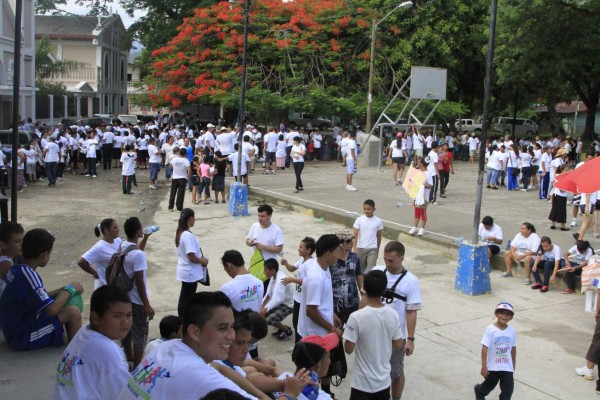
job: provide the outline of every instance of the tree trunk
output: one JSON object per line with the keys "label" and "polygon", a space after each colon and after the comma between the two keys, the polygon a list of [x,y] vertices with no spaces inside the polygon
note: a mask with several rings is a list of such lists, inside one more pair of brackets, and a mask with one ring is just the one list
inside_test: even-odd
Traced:
{"label": "tree trunk", "polygon": [[595,104],[592,105],[586,104],[586,106],[588,109],[586,117],[585,128],[582,137],[584,141],[592,142],[596,138],[595,127],[596,112],[598,104],[598,95],[595,98]]}
{"label": "tree trunk", "polygon": [[561,121],[556,109],[554,102],[552,101],[547,104],[549,123],[553,134],[558,132],[561,126]]}

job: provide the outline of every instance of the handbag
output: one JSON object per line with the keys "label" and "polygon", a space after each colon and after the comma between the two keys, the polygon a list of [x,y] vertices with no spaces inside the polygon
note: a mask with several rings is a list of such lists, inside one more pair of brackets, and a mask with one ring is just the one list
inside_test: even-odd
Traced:
{"label": "handbag", "polygon": [[[203,278],[197,282],[204,286],[210,286],[210,278],[209,271],[207,265],[202,264],[201,267],[202,268],[204,273]],[[201,248],[200,251],[202,252]]]}

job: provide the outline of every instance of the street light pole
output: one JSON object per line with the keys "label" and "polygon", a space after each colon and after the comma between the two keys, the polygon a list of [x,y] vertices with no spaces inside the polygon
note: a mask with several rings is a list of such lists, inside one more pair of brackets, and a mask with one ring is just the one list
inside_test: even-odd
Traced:
{"label": "street light pole", "polygon": [[482,134],[479,158],[476,199],[473,227],[473,243],[479,242],[478,231],[480,220],[484,174],[484,164],[486,148],[486,143],[489,126],[489,106],[491,94],[491,88],[493,73],[493,61],[495,41],[496,20],[497,10],[497,0],[491,0],[491,5],[488,48],[486,60],[486,71],[484,83],[483,116]]}
{"label": "street light pole", "polygon": [[367,107],[366,126],[365,132],[370,134],[372,122],[372,106],[373,96],[372,96],[374,72],[374,66],[376,43],[376,31],[379,24],[394,12],[399,9],[409,8],[413,6],[413,1],[407,1],[398,5],[382,18],[378,22],[376,18],[373,18],[371,37],[371,41],[370,62],[369,71],[368,90]]}
{"label": "street light pole", "polygon": [[21,50],[22,24],[22,0],[16,0],[15,7],[14,46],[13,88],[12,133],[11,174],[11,221],[17,222],[17,176],[18,162],[17,162],[19,143],[19,123],[20,87]]}
{"label": "street light pole", "polygon": [[242,177],[241,170],[242,162],[243,128],[245,109],[245,96],[247,80],[247,52],[248,30],[249,8],[249,4],[250,0],[244,0],[244,22],[243,43],[242,66],[241,89],[240,93],[238,121],[239,130],[238,137],[238,182],[242,184]]}

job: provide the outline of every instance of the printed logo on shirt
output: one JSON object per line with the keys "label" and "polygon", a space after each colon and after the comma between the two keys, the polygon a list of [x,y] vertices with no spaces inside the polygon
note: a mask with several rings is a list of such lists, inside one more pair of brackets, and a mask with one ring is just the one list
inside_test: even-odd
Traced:
{"label": "printed logo on shirt", "polygon": [[494,339],[494,348],[496,349],[495,356],[495,364],[511,364],[511,357],[510,353],[511,349],[511,338],[508,336],[499,336]]}
{"label": "printed logo on shirt", "polygon": [[75,367],[84,365],[83,360],[79,357],[75,355],[71,356],[69,353],[65,353],[60,361],[58,365],[57,372],[57,381],[59,385],[69,387],[73,387],[74,385],[72,378],[73,368]]}
{"label": "printed logo on shirt", "polygon": [[171,373],[166,368],[159,366],[155,366],[155,360],[150,360],[145,358],[133,372],[127,386],[131,393],[137,398],[141,398],[147,400],[151,398],[151,392],[160,379],[168,379],[172,377]]}
{"label": "printed logo on shirt", "polygon": [[36,293],[40,299],[40,300],[45,301],[50,297],[44,288],[38,288],[37,290],[36,288]]}
{"label": "printed logo on shirt", "polygon": [[249,302],[253,301],[257,299],[258,291],[258,285],[252,285],[254,286],[247,287],[247,288],[240,291],[240,301],[243,302]]}

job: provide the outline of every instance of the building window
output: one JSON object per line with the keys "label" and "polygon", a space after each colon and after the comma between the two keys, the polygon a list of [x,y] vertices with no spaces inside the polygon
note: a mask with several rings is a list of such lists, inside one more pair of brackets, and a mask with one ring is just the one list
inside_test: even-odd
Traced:
{"label": "building window", "polygon": [[121,82],[125,82],[126,73],[125,68],[125,64],[123,60],[121,60]]}
{"label": "building window", "polygon": [[108,80],[110,75],[109,74],[109,61],[108,54],[105,54],[104,59],[104,63],[103,67],[104,69],[104,76],[105,80]]}

